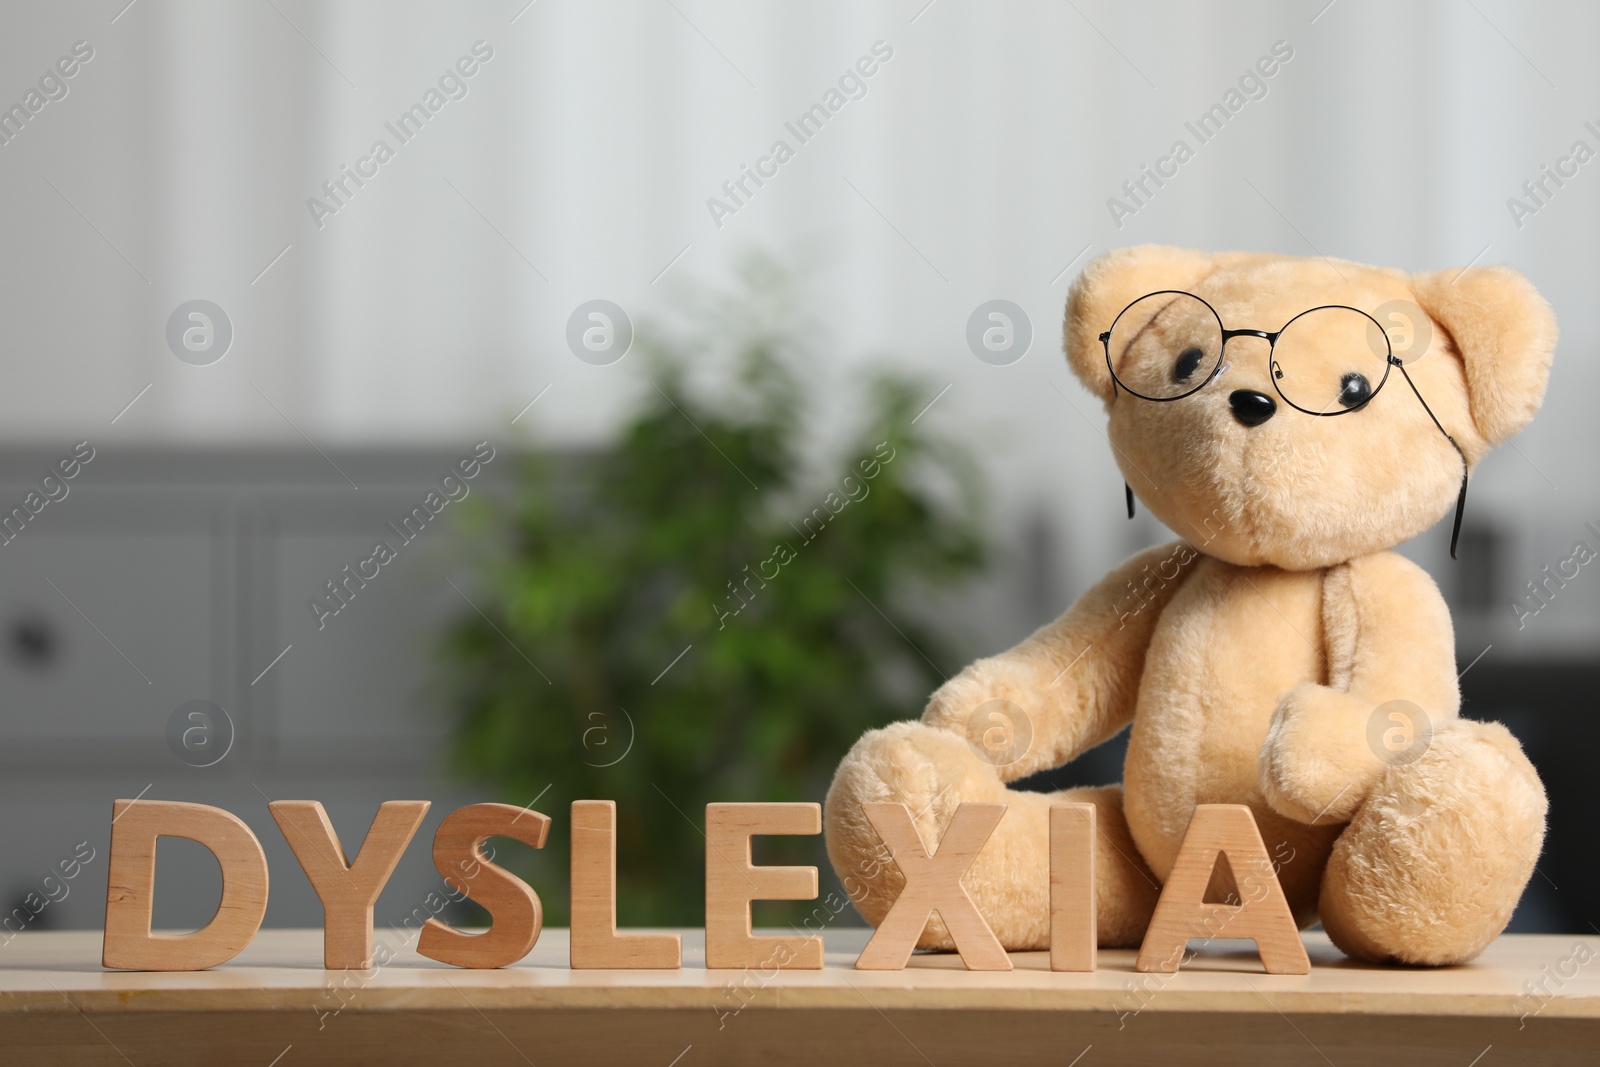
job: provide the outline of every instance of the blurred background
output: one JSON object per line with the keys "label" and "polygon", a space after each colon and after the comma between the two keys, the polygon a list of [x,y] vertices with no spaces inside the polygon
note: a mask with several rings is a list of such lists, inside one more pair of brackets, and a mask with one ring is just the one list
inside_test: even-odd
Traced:
{"label": "blurred background", "polygon": [[[269,798],[319,798],[352,852],[383,799],[429,798],[434,809],[377,906],[381,923],[400,923],[441,887],[426,845],[443,814],[475,799],[531,804],[557,820],[545,852],[503,850],[564,920],[567,804],[585,796],[619,800],[623,922],[699,923],[705,800],[821,799],[833,766],[860,731],[918,713],[927,691],[966,660],[1013,645],[1130,552],[1171,536],[1145,514],[1130,524],[1095,402],[1069,375],[1058,350],[1062,299],[1081,265],[1109,247],[1148,242],[1347,258],[1417,270],[1504,261],[1525,272],[1554,305],[1564,331],[1543,413],[1475,472],[1459,563],[1448,560],[1446,522],[1404,548],[1436,576],[1455,612],[1466,714],[1505,721],[1527,746],[1551,790],[1551,836],[1514,925],[1526,931],[1588,930],[1600,880],[1590,841],[1600,577],[1547,578],[1580,540],[1600,548],[1594,346],[1600,339],[1600,69],[1591,61],[1600,9],[1576,2],[1063,3],[502,0],[451,4],[102,1],[0,6],[0,323],[0,896],[27,929],[100,924],[111,800],[139,796],[220,804],[254,827],[273,871],[269,925],[317,925],[321,908],[265,808]],[[217,867],[197,845],[162,841],[156,924],[199,926],[217,900]],[[1051,780],[1117,779],[1120,738]],[[1182,140],[1191,152],[1164,184],[1135,184]],[[767,855],[821,858],[819,842],[761,841]],[[63,859],[93,853],[74,880],[45,883]]]}

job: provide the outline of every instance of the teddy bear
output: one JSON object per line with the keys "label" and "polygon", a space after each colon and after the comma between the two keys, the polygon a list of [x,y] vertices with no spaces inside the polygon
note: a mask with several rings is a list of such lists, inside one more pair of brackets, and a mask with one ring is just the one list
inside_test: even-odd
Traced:
{"label": "teddy bear", "polygon": [[[1246,804],[1252,811],[1297,924],[1321,924],[1340,951],[1360,960],[1448,966],[1472,959],[1505,928],[1542,848],[1547,800],[1534,768],[1503,724],[1462,719],[1452,623],[1442,595],[1426,571],[1392,550],[1456,510],[1456,534],[1471,466],[1529,422],[1542,401],[1557,335],[1553,311],[1526,279],[1506,266],[1479,266],[1417,274],[1323,258],[1144,246],[1109,252],[1087,266],[1069,289],[1064,350],[1075,377],[1105,404],[1109,448],[1134,498],[1183,539],[1135,554],[1016,647],[973,663],[933,692],[920,719],[868,731],[842,759],[825,801],[826,851],[863,918],[877,926],[905,883],[895,863],[870,861],[884,847],[862,811],[866,802],[904,803],[931,851],[962,802],[1006,803],[1007,811],[962,882],[1002,945],[1012,951],[1049,947],[1049,808],[1085,802],[1096,807],[1096,922],[1101,947],[1138,946],[1198,804]],[[1122,783],[1044,794],[1007,785],[1067,762],[1130,727]],[[949,950],[954,943],[936,915],[918,947]],[[1400,353],[1391,334],[1394,308],[1414,318]],[[1206,899],[1229,899],[1228,872],[1219,869]]]}

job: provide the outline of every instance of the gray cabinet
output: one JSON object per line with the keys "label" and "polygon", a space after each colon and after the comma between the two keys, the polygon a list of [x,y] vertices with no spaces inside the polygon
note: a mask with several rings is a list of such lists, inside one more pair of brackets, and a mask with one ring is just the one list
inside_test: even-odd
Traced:
{"label": "gray cabinet", "polygon": [[[489,795],[448,781],[441,768],[449,727],[428,686],[439,627],[469,607],[446,578],[470,591],[452,564],[453,518],[449,507],[320,628],[307,603],[348,565],[367,558],[386,527],[416,506],[466,449],[328,453],[359,491],[321,457],[303,450],[131,451],[101,445],[62,499],[49,503],[0,549],[0,905],[10,910],[84,840],[97,853],[59,899],[41,909],[29,927],[93,927],[102,922],[111,800],[135,796],[216,804],[250,824],[268,853],[272,886],[268,924],[317,925],[321,908],[266,809],[267,797],[323,800],[346,848],[355,849],[381,799],[430,799],[435,806],[380,901],[378,918],[399,921],[439,883],[428,856],[433,830],[450,809]],[[194,927],[208,919],[219,893],[216,865],[198,845],[163,841],[158,860],[157,925]],[[232,748],[213,766],[191,766],[168,747],[167,721],[179,705],[196,699],[219,704],[233,724]],[[16,450],[0,455],[0,510],[19,502],[70,446],[54,451]],[[502,490],[514,463],[505,451],[471,484],[474,493]]]}

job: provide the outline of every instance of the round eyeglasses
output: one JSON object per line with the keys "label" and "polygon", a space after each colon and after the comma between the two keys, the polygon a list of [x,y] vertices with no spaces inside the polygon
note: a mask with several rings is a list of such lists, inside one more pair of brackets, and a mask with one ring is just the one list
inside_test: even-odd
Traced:
{"label": "round eyeglasses", "polygon": [[[1228,341],[1244,335],[1267,340],[1271,385],[1289,406],[1312,416],[1336,416],[1363,409],[1378,393],[1396,367],[1433,422],[1463,460],[1463,476],[1452,530],[1450,555],[1456,558],[1468,482],[1468,465],[1464,453],[1436,417],[1394,352],[1387,332],[1370,314],[1346,305],[1323,305],[1300,312],[1276,331],[1225,328],[1217,311],[1203,298],[1181,290],[1159,290],[1136,299],[1120,312],[1108,330],[1099,335],[1114,386],[1142,399],[1157,402],[1177,401],[1197,392],[1226,370],[1225,352]],[[1130,486],[1126,491],[1129,518],[1133,517],[1133,494]]]}
{"label": "round eyeglasses", "polygon": [[1267,340],[1272,384],[1286,404],[1317,417],[1344,414],[1364,407],[1386,383],[1391,367],[1397,365],[1387,333],[1375,319],[1359,309],[1342,305],[1324,305],[1301,312],[1275,332],[1248,329],[1228,330],[1211,304],[1188,292],[1167,290],[1144,295],[1124,309],[1102,337],[1109,371],[1119,387],[1143,399],[1161,402],[1181,399],[1199,390],[1222,371],[1227,342],[1243,335]]}

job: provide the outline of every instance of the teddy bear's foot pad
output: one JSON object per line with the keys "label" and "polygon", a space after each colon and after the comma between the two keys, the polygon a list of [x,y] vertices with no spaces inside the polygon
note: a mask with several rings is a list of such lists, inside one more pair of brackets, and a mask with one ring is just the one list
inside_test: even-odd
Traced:
{"label": "teddy bear's foot pad", "polygon": [[1422,757],[1386,771],[1334,846],[1321,889],[1321,919],[1332,941],[1346,953],[1359,959],[1427,965],[1452,965],[1475,958],[1505,927],[1533,870],[1542,845],[1547,801],[1539,779],[1514,737],[1500,724],[1455,719],[1436,729]]}

